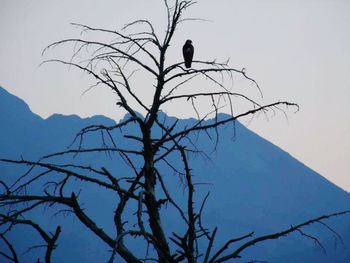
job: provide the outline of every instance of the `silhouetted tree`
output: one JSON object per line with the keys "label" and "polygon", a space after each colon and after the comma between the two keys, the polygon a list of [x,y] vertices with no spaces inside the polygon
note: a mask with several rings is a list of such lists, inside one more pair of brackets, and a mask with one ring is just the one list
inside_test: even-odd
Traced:
{"label": "silhouetted tree", "polygon": [[[52,234],[28,216],[28,211],[33,211],[44,205],[60,205],[60,210],[70,213],[95,235],[111,248],[112,252],[108,262],[114,262],[116,253],[127,262],[223,262],[240,257],[242,251],[260,242],[281,237],[293,232],[298,231],[321,245],[317,238],[303,233],[303,227],[346,212],[325,215],[275,233],[254,238],[253,233],[230,239],[217,250],[213,251],[217,229],[206,229],[202,215],[208,195],[202,200],[196,200],[191,168],[188,158],[189,153],[198,152],[195,141],[191,139],[192,134],[206,133],[214,129],[216,136],[212,142],[216,146],[219,136],[218,127],[233,123],[238,119],[246,116],[278,110],[283,106],[299,107],[295,104],[283,101],[262,105],[244,94],[232,91],[232,87],[226,87],[225,80],[230,80],[236,74],[253,83],[259,93],[260,89],[255,80],[247,76],[244,70],[232,68],[226,62],[208,61],[195,58],[190,69],[185,68],[183,60],[169,66],[166,62],[166,57],[177,28],[188,19],[183,18],[184,11],[195,3],[191,0],[177,0],[171,4],[169,0],[164,0],[167,17],[166,32],[162,38],[157,34],[151,22],[147,20],[138,20],[128,24],[122,30],[117,31],[76,24],[85,33],[100,33],[112,38],[111,42],[79,38],[65,39],[52,44],[44,50],[67,44],[74,44],[74,54],[70,60],[56,59],[45,62],[58,62],[78,69],[92,76],[97,81],[93,87],[102,85],[109,88],[115,95],[118,100],[117,105],[128,114],[124,120],[113,126],[97,125],[88,126],[78,133],[71,147],[66,150],[44,156],[37,161],[21,160],[1,160],[10,163],[29,166],[29,170],[23,175],[19,175],[16,183],[10,186],[4,180],[0,181],[3,191],[0,197],[0,205],[8,211],[0,214],[0,222],[4,229],[0,235],[10,254],[0,251],[2,256],[14,262],[20,262],[14,244],[7,238],[7,234],[19,225],[25,225],[34,229],[46,243],[45,262],[50,262],[52,253],[55,248],[62,228],[58,225]],[[79,190],[84,191],[84,186],[71,190],[74,179],[116,194],[116,208],[114,213],[115,235],[104,230],[86,212],[79,197]],[[56,163],[54,158],[64,156],[89,154],[90,153],[109,154],[118,153],[131,170],[122,172],[126,175],[120,178],[101,164],[99,167],[74,163]],[[170,123],[159,118],[159,111],[170,103],[191,103],[198,120],[191,126],[179,128],[177,120]],[[177,173],[185,183],[186,205],[178,204],[174,197],[176,193],[170,191],[159,163],[164,163]],[[166,210],[169,205],[178,211],[178,220],[185,224],[184,232],[171,234],[163,228],[161,211]],[[144,93],[134,87],[131,80],[137,69],[154,78],[154,86],[144,87],[149,95],[152,91],[152,100],[149,105],[144,98]],[[125,242],[130,236],[144,241],[154,252],[141,259]],[[123,140],[131,142],[121,144],[113,135],[113,131],[129,125],[136,125],[139,135],[124,135]],[[102,147],[89,148],[84,143],[84,138],[90,133],[102,133]],[[243,112],[234,114],[233,105],[236,99],[248,102],[251,108]],[[191,91],[190,84],[198,78],[206,79],[206,87],[199,92]],[[133,216],[136,224],[127,223],[126,207],[132,205],[137,209]],[[40,193],[32,193],[29,186],[41,182],[46,182]],[[219,111],[225,107],[230,111],[231,115],[221,118],[217,118]],[[197,110],[196,106],[204,101],[210,106],[207,111]],[[176,156],[182,163],[181,169],[170,160],[169,155]],[[210,116],[214,116],[214,121],[210,123],[203,121]],[[244,241],[240,246],[233,248],[232,244],[239,241]],[[200,243],[206,246],[199,247],[199,239],[207,240]],[[141,116],[137,111],[145,111],[145,117]],[[197,209],[194,205],[195,201],[200,204]],[[161,133],[153,133],[156,128]],[[184,142],[190,142],[190,147]]]}

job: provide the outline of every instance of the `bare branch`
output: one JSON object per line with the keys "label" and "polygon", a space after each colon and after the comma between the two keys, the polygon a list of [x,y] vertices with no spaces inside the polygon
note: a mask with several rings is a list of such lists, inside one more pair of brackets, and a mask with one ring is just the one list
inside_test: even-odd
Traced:
{"label": "bare branch", "polygon": [[250,247],[260,242],[267,240],[277,239],[283,236],[285,236],[291,233],[299,230],[305,226],[313,224],[329,218],[335,217],[343,215],[348,214],[350,213],[350,210],[346,210],[348,211],[339,212],[331,214],[321,216],[307,221],[298,225],[294,226],[292,226],[289,228],[280,232],[275,233],[259,237],[252,240],[244,244],[237,249],[233,252],[216,260],[211,260],[208,262],[216,262],[214,263],[224,262],[231,259],[239,257],[241,252]]}
{"label": "bare branch", "polygon": [[0,234],[0,238],[4,241],[6,245],[9,249],[12,255],[12,257],[8,255],[1,251],[0,250],[0,255],[1,255],[9,260],[13,261],[15,263],[19,263],[19,261],[17,253],[13,246],[10,242],[5,236],[4,234]]}
{"label": "bare branch", "polygon": [[[154,75],[157,76],[157,73],[152,69],[148,66],[139,60],[134,56],[127,53],[127,52],[115,47],[113,44],[107,44],[102,42],[94,41],[90,41],[77,38],[74,38],[70,39],[66,39],[59,41],[53,43],[44,49],[43,53],[44,53],[49,49],[65,43],[80,43],[84,46],[96,46],[99,48],[104,48],[108,50],[109,49],[116,54],[120,54],[125,57],[130,61],[135,62],[135,63]],[[54,60],[48,60],[45,62],[62,62],[64,61]],[[74,63],[65,62],[68,64],[74,65]]]}

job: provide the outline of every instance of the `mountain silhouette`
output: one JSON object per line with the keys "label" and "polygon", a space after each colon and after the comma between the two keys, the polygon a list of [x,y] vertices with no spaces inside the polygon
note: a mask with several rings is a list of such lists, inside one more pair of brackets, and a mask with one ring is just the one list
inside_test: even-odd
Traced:
{"label": "mountain silhouette", "polygon": [[[318,216],[350,208],[350,195],[346,192],[294,158],[289,154],[253,132],[237,121],[234,126],[219,127],[220,136],[217,148],[212,140],[215,136],[214,132],[199,134],[194,139],[206,156],[194,155],[189,158],[195,181],[198,185],[196,193],[197,200],[196,205],[200,206],[202,198],[210,191],[210,195],[203,213],[204,224],[210,229],[218,226],[217,242],[216,247],[225,243],[227,239],[243,235],[254,231],[254,237],[280,231]],[[6,158],[36,160],[42,155],[64,150],[71,144],[76,134],[81,128],[94,124],[114,125],[114,121],[103,116],[96,116],[89,118],[81,118],[75,115],[66,116],[57,114],[45,119],[33,113],[25,102],[0,87],[0,158]],[[242,253],[243,259],[236,262],[247,262],[253,260],[275,262],[350,262],[350,216],[345,216],[324,221],[342,236],[342,241],[331,231],[319,223],[304,229],[306,233],[317,236],[326,250],[326,254],[310,240],[297,233],[275,240],[256,245]],[[53,262],[106,262],[110,254],[106,246],[71,216],[60,216],[43,209],[31,215],[49,229],[54,224],[60,223],[63,230],[58,247],[53,254]],[[113,212],[115,208],[114,195],[105,193],[103,189],[87,188],[80,196],[86,202],[86,211],[105,229],[113,231]],[[74,157],[76,162],[91,164],[103,163],[104,167],[110,166],[115,173],[121,173],[126,168],[122,161],[117,163],[108,156],[87,155],[86,157]],[[41,244],[40,238],[36,238],[31,231],[14,231],[10,236],[14,242],[23,252],[28,244],[35,245]],[[11,181],[11,177],[24,171],[24,167],[0,163],[0,180]],[[167,167],[161,166],[166,175],[165,181],[171,184],[172,190],[180,189],[177,198],[179,202],[183,202],[181,189],[184,185]],[[168,229],[177,225],[177,219],[174,212],[170,210],[164,217],[164,227]],[[25,262],[34,262],[41,250],[34,250],[21,256]],[[85,143],[89,145],[101,144],[100,134],[88,136]],[[131,134],[135,132],[132,126],[115,132],[115,137],[121,139],[124,133]],[[177,119],[160,112],[158,117],[171,124]],[[179,128],[194,124],[194,119],[179,120]],[[139,249],[133,238],[130,243],[134,250]]]}

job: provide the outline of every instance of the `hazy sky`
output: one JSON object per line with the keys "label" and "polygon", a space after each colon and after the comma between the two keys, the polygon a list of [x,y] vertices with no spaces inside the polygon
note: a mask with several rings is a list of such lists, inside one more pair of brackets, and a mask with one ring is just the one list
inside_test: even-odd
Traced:
{"label": "hazy sky", "polygon": [[[229,0],[199,0],[197,4],[188,10],[187,15],[211,20],[211,22],[193,22],[185,24],[176,32],[169,59],[175,62],[181,58],[181,47],[186,39],[192,38],[195,48],[195,58],[205,60],[217,58],[223,60],[229,57],[231,65],[239,69],[245,67],[248,74],[258,81],[264,94],[263,102],[268,103],[278,100],[288,100],[300,104],[300,111],[295,115],[293,110],[287,111],[288,120],[280,113],[268,119],[261,115],[251,122],[245,121],[251,129],[282,148],[301,161],[344,189],[350,191],[350,82],[350,0],[247,0],[243,1]],[[34,112],[46,118],[54,113],[77,114],[84,117],[101,113],[117,120],[123,116],[115,107],[115,99],[108,90],[93,90],[85,95],[81,95],[94,81],[84,75],[59,65],[50,65],[38,66],[44,59],[71,54],[71,48],[54,50],[42,57],[41,52],[46,46],[54,41],[79,35],[79,30],[69,24],[74,22],[112,29],[119,29],[126,23],[136,19],[147,18],[154,22],[160,33],[164,30],[164,8],[162,0],[94,0],[0,0],[0,85],[26,101]],[[177,107],[165,109],[168,114],[183,117],[191,115],[184,106],[182,111]],[[235,85],[240,86],[239,80]],[[259,97],[257,91],[254,96]]]}

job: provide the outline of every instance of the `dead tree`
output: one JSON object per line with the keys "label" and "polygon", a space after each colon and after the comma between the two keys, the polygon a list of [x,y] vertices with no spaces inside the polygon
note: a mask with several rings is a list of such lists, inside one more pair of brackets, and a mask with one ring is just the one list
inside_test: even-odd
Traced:
{"label": "dead tree", "polygon": [[[227,86],[227,81],[237,76],[253,84],[260,93],[260,89],[256,81],[248,76],[244,70],[231,68],[227,62],[208,61],[198,59],[193,61],[193,68],[186,69],[182,60],[169,66],[166,62],[166,56],[178,27],[189,19],[183,18],[184,12],[195,3],[191,0],[177,0],[173,3],[169,0],[164,0],[167,17],[166,33],[161,39],[149,20],[138,20],[128,24],[119,31],[105,29],[76,24],[85,35],[97,33],[112,38],[111,42],[101,42],[97,39],[81,38],[65,39],[54,43],[47,47],[44,52],[54,47],[74,44],[74,53],[70,60],[58,59],[45,61],[61,63],[77,69],[89,75],[96,81],[94,87],[104,86],[109,88],[117,98],[117,106],[127,113],[127,118],[113,126],[95,125],[84,128],[77,135],[72,146],[67,150],[47,155],[36,161],[4,159],[0,161],[29,167],[28,171],[19,177],[15,184],[9,186],[3,178],[1,182],[2,192],[0,196],[0,205],[7,208],[8,212],[0,214],[0,223],[4,230],[0,233],[1,237],[11,254],[1,253],[5,258],[14,262],[20,262],[15,247],[7,238],[7,234],[18,225],[26,225],[34,229],[45,242],[46,251],[44,261],[49,263],[61,231],[60,225],[51,234],[26,215],[29,211],[33,211],[44,205],[58,205],[77,219],[112,250],[109,262],[113,262],[117,254],[127,262],[222,262],[238,258],[242,251],[260,242],[270,239],[275,239],[296,231],[302,232],[303,227],[347,212],[343,212],[322,216],[273,234],[254,238],[253,233],[230,239],[218,251],[212,251],[217,229],[207,230],[202,214],[207,197],[203,200],[196,200],[191,167],[188,158],[188,154],[200,151],[191,137],[193,134],[204,133],[213,130],[216,135],[212,142],[215,146],[220,135],[217,129],[221,126],[231,124],[240,118],[258,113],[267,114],[272,111],[278,111],[290,107],[299,107],[295,104],[285,101],[261,104],[242,93],[234,92],[233,86]],[[115,235],[104,230],[84,210],[77,191],[67,191],[68,187],[75,179],[103,190],[115,192],[117,195],[114,215]],[[53,161],[55,157],[75,155],[83,155],[88,153],[111,154],[119,154],[131,170],[122,172],[126,176],[118,177],[105,167],[86,166],[72,163],[63,165]],[[178,122],[167,123],[159,118],[159,111],[170,103],[190,103],[197,116],[196,122],[190,127],[178,127]],[[179,175],[186,184],[186,202],[184,206],[176,203],[174,195],[166,184],[164,172],[159,169],[159,163],[165,163]],[[184,232],[168,235],[162,225],[161,211],[166,208],[165,203],[177,210],[179,219],[186,225]],[[154,86],[147,87],[147,94],[152,93],[152,100],[148,103],[134,86],[131,81],[136,70],[143,72],[154,79]],[[153,256],[142,258],[129,249],[125,240],[131,237],[141,239],[154,250]],[[124,135],[124,140],[131,142],[138,147],[121,147],[113,136],[113,131],[129,125],[136,125],[140,135]],[[102,134],[102,146],[91,148],[84,146],[84,137],[95,132]],[[138,208],[134,216],[136,224],[132,225],[125,222],[126,207],[131,204]],[[233,107],[236,100],[246,101],[250,105],[249,109],[239,113],[234,112]],[[33,194],[25,190],[42,180],[46,181],[41,194]],[[199,92],[191,92],[191,85],[198,79],[206,80],[206,88]],[[176,154],[183,167],[177,167],[168,160],[168,156]],[[210,108],[205,112],[197,110],[197,105],[203,101],[209,102]],[[216,118],[223,107],[232,113],[223,119]],[[207,244],[204,248],[198,246],[199,239],[205,239]],[[209,124],[204,120],[211,116],[216,120]],[[244,244],[233,248],[234,243],[245,240]],[[319,243],[316,237],[304,235]],[[136,159],[143,164],[139,166],[134,163]],[[141,116],[137,111],[143,111],[146,116]],[[155,134],[154,129],[161,130],[160,134]],[[196,210],[195,201],[201,205]],[[190,148],[184,141],[190,141]],[[86,60],[80,61],[81,56]],[[34,168],[41,168],[39,172]]]}

